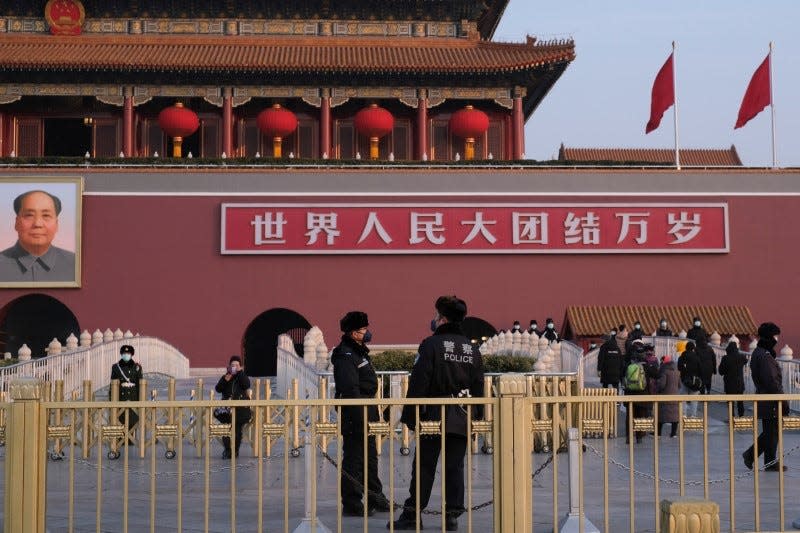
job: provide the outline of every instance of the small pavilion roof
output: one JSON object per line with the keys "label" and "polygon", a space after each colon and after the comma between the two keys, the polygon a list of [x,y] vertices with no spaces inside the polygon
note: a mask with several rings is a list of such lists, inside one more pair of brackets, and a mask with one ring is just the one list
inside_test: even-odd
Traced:
{"label": "small pavilion roof", "polygon": [[[569,162],[594,162],[641,163],[673,165],[675,161],[674,149],[628,148],[576,148],[566,147],[562,144],[559,151],[559,160]],[[680,163],[685,166],[742,166],[742,162],[733,144],[729,149],[679,149]]]}
{"label": "small pavilion roof", "polygon": [[675,306],[567,306],[564,332],[577,337],[598,337],[608,333],[611,328],[624,323],[630,331],[637,320],[641,323],[644,334],[649,334],[658,329],[660,318],[666,318],[675,336],[681,329],[687,330],[692,326],[693,318],[699,316],[702,322],[702,326],[709,334],[715,331],[724,336],[736,335],[740,337],[753,336],[756,332],[757,328],[748,307],[732,305],[679,305]]}

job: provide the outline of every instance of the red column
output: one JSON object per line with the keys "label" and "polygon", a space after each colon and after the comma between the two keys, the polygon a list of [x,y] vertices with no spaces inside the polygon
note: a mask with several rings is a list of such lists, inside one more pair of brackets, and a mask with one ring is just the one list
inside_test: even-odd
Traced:
{"label": "red column", "polygon": [[123,115],[123,152],[125,157],[130,157],[134,156],[134,145],[133,141],[134,135],[133,104],[133,91],[131,87],[125,87],[124,92]]}
{"label": "red column", "polygon": [[222,89],[223,99],[223,111],[222,115],[223,122],[222,126],[223,146],[222,148],[227,157],[233,157],[233,124],[232,101],[232,92],[231,88],[227,87]]}
{"label": "red column", "polygon": [[524,123],[522,101],[522,95],[520,89],[515,89],[514,93],[512,117],[513,141],[513,159],[521,159],[525,151],[524,134]]}
{"label": "red column", "polygon": [[418,94],[417,121],[416,127],[417,133],[416,151],[415,158],[422,161],[424,154],[429,160],[428,147],[428,102],[426,89],[419,89]]}
{"label": "red column", "polygon": [[6,155],[5,136],[5,117],[4,113],[0,112],[0,157],[4,157]]}
{"label": "red column", "polygon": [[15,120],[13,115],[7,114],[4,117],[4,121],[3,128],[4,132],[3,155],[6,156],[10,156],[12,151],[14,151],[15,135]]}
{"label": "red column", "polygon": [[322,89],[321,92],[320,119],[320,141],[319,156],[323,158],[326,153],[329,158],[333,157],[331,150],[331,112],[330,89]]}

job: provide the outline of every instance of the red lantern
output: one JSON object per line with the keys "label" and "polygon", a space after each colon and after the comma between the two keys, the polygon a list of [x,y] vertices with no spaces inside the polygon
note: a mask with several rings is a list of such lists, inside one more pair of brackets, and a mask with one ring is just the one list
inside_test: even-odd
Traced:
{"label": "red lantern", "polygon": [[173,138],[173,157],[181,158],[181,147],[183,138],[191,135],[196,132],[199,127],[199,120],[196,114],[189,109],[185,108],[181,102],[176,102],[173,106],[163,109],[159,114],[158,119],[158,123],[162,130],[169,136]]}
{"label": "red lantern", "polygon": [[282,138],[291,134],[296,130],[298,123],[297,119],[294,113],[281,107],[277,102],[272,108],[266,109],[259,113],[256,120],[259,130],[265,135],[273,138],[273,157],[280,158],[282,154]]}
{"label": "red lantern", "polygon": [[392,114],[388,111],[374,103],[369,106],[361,110],[355,115],[354,124],[357,131],[370,139],[370,158],[374,160],[378,159],[379,153],[378,143],[380,138],[393,131],[394,121]]}
{"label": "red lantern", "polygon": [[468,105],[463,109],[459,110],[452,115],[449,122],[450,132],[459,137],[465,138],[465,159],[468,160],[474,159],[474,151],[475,139],[483,134],[488,130],[489,124],[488,116],[484,112],[474,109],[472,105]]}

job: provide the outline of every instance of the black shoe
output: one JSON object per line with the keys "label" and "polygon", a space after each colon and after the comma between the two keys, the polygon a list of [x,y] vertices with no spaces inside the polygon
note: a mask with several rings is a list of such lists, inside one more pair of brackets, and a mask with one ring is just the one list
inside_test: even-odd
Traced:
{"label": "black shoe", "polygon": [[[343,506],[342,511],[342,516],[355,517],[364,517],[364,511],[363,506],[355,507]],[[372,507],[367,507],[367,516],[373,516],[376,510]]]}
{"label": "black shoe", "polygon": [[370,502],[372,508],[379,512],[388,512],[391,508],[390,503],[387,498],[383,497]]}
{"label": "black shoe", "polygon": [[222,454],[222,458],[225,459],[230,459],[231,457],[231,451],[229,450],[224,450]]}
{"label": "black shoe", "polygon": [[752,470],[753,468],[754,460],[748,456],[746,452],[742,454],[742,457],[745,465],[748,470]]}
{"label": "black shoe", "polygon": [[[406,513],[402,513],[398,519],[394,521],[393,526],[394,530],[417,530],[415,517],[413,514],[407,515]],[[419,530],[424,529],[421,518],[420,516]],[[388,530],[392,524],[390,521],[387,525]]]}
{"label": "black shoe", "polygon": [[448,516],[446,517],[445,526],[445,530],[448,531],[457,531],[458,529],[458,522],[456,517],[452,516]]}
{"label": "black shoe", "polygon": [[[773,472],[781,471],[781,466],[777,463],[765,468],[764,471],[768,471]],[[787,466],[783,464],[782,471],[787,471]]]}

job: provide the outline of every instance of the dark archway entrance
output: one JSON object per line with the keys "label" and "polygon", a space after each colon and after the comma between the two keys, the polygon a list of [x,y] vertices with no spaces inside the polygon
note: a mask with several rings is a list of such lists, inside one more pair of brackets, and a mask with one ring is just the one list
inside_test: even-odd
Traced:
{"label": "dark archway entrance", "polygon": [[291,337],[294,343],[296,352],[301,356],[303,355],[303,340],[307,331],[311,328],[310,323],[301,315],[293,310],[281,308],[274,308],[266,311],[257,316],[248,326],[245,332],[242,344],[242,349],[245,366],[248,376],[275,376],[277,372],[277,339],[279,335],[286,333]]}
{"label": "dark archway entrance", "polygon": [[462,324],[462,330],[465,336],[474,341],[479,343],[483,337],[489,338],[497,334],[497,330],[488,322],[480,318],[470,316],[465,318]]}
{"label": "dark archway entrance", "polygon": [[12,301],[0,309],[0,353],[9,352],[16,356],[19,349],[23,344],[27,344],[32,353],[32,357],[41,357],[45,355],[45,350],[53,338],[57,338],[62,345],[66,345],[66,338],[73,332],[77,338],[80,334],[80,328],[77,319],[68,307],[53,297],[43,294],[31,294],[23,296]]}

